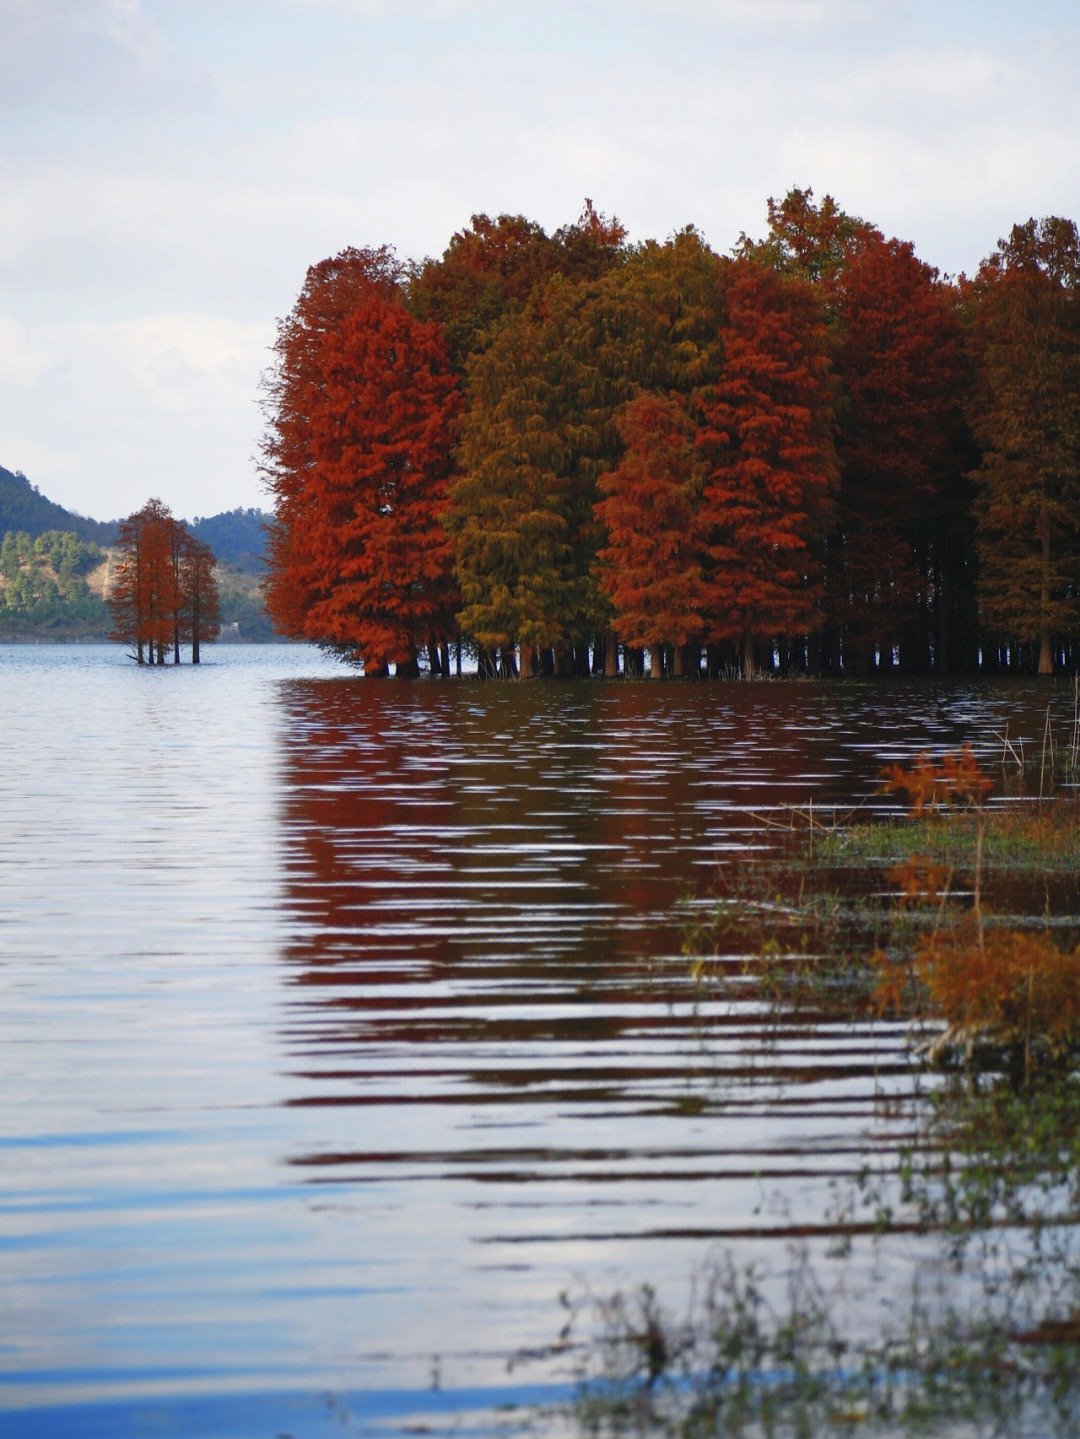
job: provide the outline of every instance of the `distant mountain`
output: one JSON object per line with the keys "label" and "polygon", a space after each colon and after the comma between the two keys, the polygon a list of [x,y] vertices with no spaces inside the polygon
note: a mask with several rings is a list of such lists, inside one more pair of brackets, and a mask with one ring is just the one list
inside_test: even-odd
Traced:
{"label": "distant mountain", "polygon": [[196,538],[209,546],[217,561],[226,563],[241,573],[256,574],[262,571],[265,560],[267,536],[266,525],[270,517],[257,509],[239,508],[207,518],[198,518],[188,524]]}
{"label": "distant mountain", "polygon": [[[261,593],[270,516],[254,508],[238,509],[185,523],[194,535],[209,546],[216,559],[223,637],[267,642],[278,638],[264,610]],[[92,595],[80,578],[81,593],[50,595],[45,577],[50,575],[53,592],[58,588],[55,576],[42,568],[49,555],[33,551],[33,562],[22,563],[30,547],[20,547],[16,568],[28,572],[25,596],[13,583],[15,573],[0,576],[0,638],[57,640],[108,632],[109,622],[103,599],[109,565],[108,556],[100,555],[100,564],[87,578]],[[0,468],[0,540],[8,531],[27,534],[32,541],[48,531],[74,534],[105,549],[115,546],[119,521],[104,524],[87,518],[44,498],[22,473]]]}
{"label": "distant mountain", "polygon": [[107,547],[115,542],[117,522],[98,522],[66,509],[42,496],[22,472],[11,472],[0,466],[0,537],[7,531],[24,532],[35,538],[49,530],[75,533],[81,539]]}
{"label": "distant mountain", "polygon": [[[28,533],[33,540],[47,531],[73,532],[81,539],[107,547],[115,544],[118,521],[99,522],[68,510],[44,497],[22,472],[12,472],[0,466],[0,538],[7,531]],[[264,565],[267,537],[265,525],[271,517],[255,508],[237,509],[210,517],[198,518],[189,524],[192,533],[209,546],[218,561],[226,563],[242,574],[260,574]]]}

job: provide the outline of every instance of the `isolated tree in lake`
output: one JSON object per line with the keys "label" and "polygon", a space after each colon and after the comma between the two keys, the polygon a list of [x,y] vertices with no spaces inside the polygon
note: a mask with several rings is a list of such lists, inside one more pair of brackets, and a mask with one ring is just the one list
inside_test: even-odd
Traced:
{"label": "isolated tree in lake", "polygon": [[113,638],[130,643],[138,663],[164,663],[166,651],[172,640],[169,618],[173,607],[172,577],[169,563],[168,510],[159,500],[154,499],[119,523],[117,541],[118,559],[111,590],[107,598],[113,620]]}
{"label": "isolated tree in lake", "polygon": [[837,472],[832,438],[833,392],[824,322],[813,289],[801,278],[785,276],[750,258],[734,260],[728,285],[723,367],[719,381],[699,402],[702,419],[697,444],[707,467],[701,520],[708,527],[706,588],[707,638],[739,642],[746,672],[755,668],[755,641],[804,634],[821,622],[822,586],[814,546],[825,531]]}
{"label": "isolated tree in lake", "polygon": [[1036,643],[1040,675],[1054,671],[1054,638],[1075,630],[1080,619],[1080,242],[1074,222],[1054,217],[1017,226],[981,266],[975,283],[971,348],[976,374],[970,409],[972,425],[984,456],[976,474],[980,569],[980,601],[984,622],[1003,636]]}
{"label": "isolated tree in lake", "polygon": [[209,546],[185,532],[181,560],[182,625],[184,634],[191,646],[192,664],[199,664],[201,644],[216,639],[219,631],[220,609],[218,589],[214,575],[215,557]]}
{"label": "isolated tree in lake", "polygon": [[453,596],[449,542],[442,526],[452,442],[460,398],[438,325],[417,320],[404,307],[400,290],[401,271],[388,250],[348,251],[311,269],[292,314],[279,328],[276,369],[269,382],[270,432],[264,447],[264,474],[275,500],[266,585],[266,608],[283,634],[313,641],[376,673],[393,662],[401,673],[415,673],[419,651],[426,643],[434,656],[449,623]]}
{"label": "isolated tree in lake", "polygon": [[207,547],[199,545],[159,500],[153,499],[120,523],[117,541],[118,558],[113,584],[107,599],[113,619],[113,638],[130,643],[137,663],[164,664],[171,648],[175,664],[180,662],[180,642],[191,642],[193,663],[199,663],[199,642],[215,637],[218,601],[213,573],[214,557]]}

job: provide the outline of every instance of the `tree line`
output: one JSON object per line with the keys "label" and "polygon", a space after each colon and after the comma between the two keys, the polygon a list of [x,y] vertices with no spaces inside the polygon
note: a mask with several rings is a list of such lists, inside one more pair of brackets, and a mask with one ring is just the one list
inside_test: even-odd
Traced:
{"label": "tree line", "polygon": [[161,500],[152,499],[118,526],[116,567],[107,599],[113,621],[112,638],[129,644],[137,663],[165,665],[171,652],[174,663],[181,663],[181,644],[190,645],[192,664],[200,664],[200,646],[217,637],[219,620],[218,588],[213,573],[215,558],[209,547],[194,537],[183,522],[175,519]]}
{"label": "tree line", "polygon": [[1015,226],[973,277],[943,278],[903,242],[803,190],[768,204],[768,233],[721,257],[690,227],[666,241],[628,245],[623,227],[592,209],[553,235],[521,216],[475,217],[438,258],[403,265],[389,249],[349,249],[312,267],[292,312],[280,322],[267,391],[263,475],[273,500],[266,607],[282,634],[312,640],[375,673],[447,672],[472,648],[482,673],[640,673],[690,675],[777,669],[825,674],[1055,668],[1080,662],[1080,243],[1074,223],[1056,217]]}

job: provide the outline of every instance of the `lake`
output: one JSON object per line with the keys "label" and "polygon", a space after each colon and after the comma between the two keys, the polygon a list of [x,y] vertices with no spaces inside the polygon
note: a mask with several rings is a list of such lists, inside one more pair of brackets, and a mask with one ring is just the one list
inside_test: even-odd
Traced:
{"label": "lake", "polygon": [[[1065,717],[1072,690],[1033,681],[701,684],[364,680],[310,648],[217,646],[199,668],[136,668],[117,645],[0,646],[3,764],[0,770],[0,1432],[31,1435],[257,1435],[397,1432],[417,1422],[448,1431],[569,1392],[575,1358],[559,1349],[560,1293],[595,1296],[648,1281],[679,1295],[710,1256],[781,1255],[795,1234],[826,1246],[836,1227],[836,1185],[871,1153],[895,1149],[912,1080],[900,1025],[811,1013],[780,1030],[759,1003],[713,999],[691,985],[685,935],[726,874],[777,843],[761,815],[869,801],[882,763],[967,742],[1000,757],[1003,735],[1038,746],[1048,697]],[[858,1300],[887,1306],[888,1282]]]}

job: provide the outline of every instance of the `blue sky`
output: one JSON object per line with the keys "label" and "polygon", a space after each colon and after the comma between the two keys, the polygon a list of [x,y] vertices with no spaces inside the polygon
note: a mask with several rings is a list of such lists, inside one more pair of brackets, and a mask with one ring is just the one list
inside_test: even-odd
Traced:
{"label": "blue sky", "polygon": [[48,496],[99,519],[125,514],[156,494],[185,518],[265,501],[254,463],[264,422],[257,401],[277,318],[289,311],[310,264],[349,245],[392,244],[403,259],[439,253],[475,211],[524,213],[550,229],[577,218],[585,197],[626,224],[632,240],[663,237],[692,222],[718,251],[764,229],[766,198],[803,185],[914,244],[921,258],[947,272],[972,271],[1014,222],[1051,213],[1080,220],[1080,10],[1073,0],[1030,0],[1026,6],[964,0],[576,0],[0,0],[0,465],[21,470]]}

